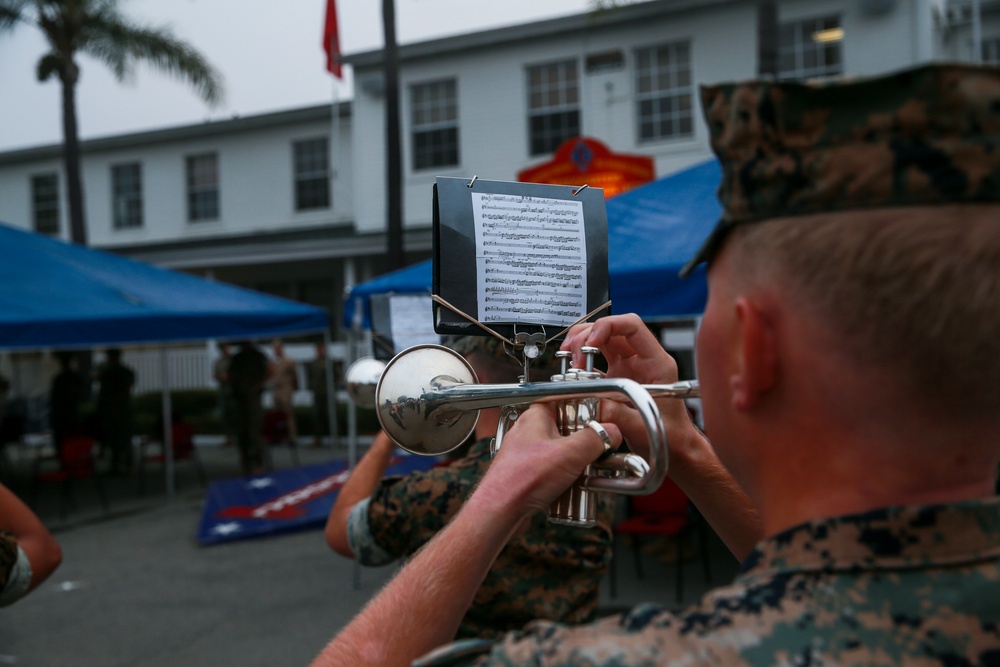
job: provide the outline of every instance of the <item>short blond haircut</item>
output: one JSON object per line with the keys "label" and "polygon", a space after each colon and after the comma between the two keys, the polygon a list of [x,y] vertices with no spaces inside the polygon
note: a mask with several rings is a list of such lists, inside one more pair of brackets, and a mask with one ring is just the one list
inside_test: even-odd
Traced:
{"label": "short blond haircut", "polygon": [[1000,415],[1000,205],[946,205],[927,207],[890,208],[776,219],[737,228],[728,242],[734,249],[734,280],[765,280],[788,296],[794,304],[819,320],[844,343],[844,349],[857,363],[893,373],[902,385],[962,417],[977,418]]}

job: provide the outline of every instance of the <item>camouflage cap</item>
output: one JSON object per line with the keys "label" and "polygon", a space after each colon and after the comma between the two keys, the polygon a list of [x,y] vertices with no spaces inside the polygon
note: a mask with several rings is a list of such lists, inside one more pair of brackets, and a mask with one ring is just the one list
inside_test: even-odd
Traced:
{"label": "camouflage cap", "polygon": [[1000,68],[957,64],[926,65],[881,77],[810,84],[760,81],[702,87],[701,98],[713,148],[722,165],[723,178],[718,191],[724,214],[703,246],[680,272],[684,278],[699,264],[710,260],[721,246],[727,232],[737,225],[768,219],[863,208],[1000,201]]}
{"label": "camouflage cap", "polygon": [[[518,358],[507,354],[502,340],[490,335],[457,335],[444,338],[444,345],[464,356],[474,352],[478,352],[496,359],[508,362],[515,366],[519,364]],[[552,373],[558,372],[559,364],[553,353],[560,348],[558,343],[550,343],[540,357],[532,362],[532,367],[541,371]]]}
{"label": "camouflage cap", "polygon": [[445,337],[443,344],[463,356],[475,352],[479,352],[500,359],[509,359],[503,348],[502,341],[495,337],[486,335],[457,335]]}

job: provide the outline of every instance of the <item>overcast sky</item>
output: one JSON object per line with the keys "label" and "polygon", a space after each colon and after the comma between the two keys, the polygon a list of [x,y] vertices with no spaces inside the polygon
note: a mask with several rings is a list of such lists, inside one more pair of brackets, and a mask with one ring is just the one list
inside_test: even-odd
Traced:
{"label": "overcast sky", "polygon": [[[226,102],[215,110],[207,107],[190,87],[154,70],[139,67],[132,83],[119,84],[104,65],[83,56],[79,59],[82,72],[77,94],[80,135],[84,139],[316,104],[350,96],[349,84],[341,84],[325,70],[321,40],[327,0],[121,0],[122,12],[147,24],[170,27],[176,36],[194,45],[225,76]],[[24,25],[0,36],[0,151],[61,142],[60,87],[56,79],[40,84],[34,79],[35,66],[46,45],[36,28]],[[404,43],[587,11],[590,0],[505,0],[496,3],[479,0],[396,0],[397,39]],[[349,53],[379,48],[382,44],[381,4],[378,0],[338,0],[342,52]]]}

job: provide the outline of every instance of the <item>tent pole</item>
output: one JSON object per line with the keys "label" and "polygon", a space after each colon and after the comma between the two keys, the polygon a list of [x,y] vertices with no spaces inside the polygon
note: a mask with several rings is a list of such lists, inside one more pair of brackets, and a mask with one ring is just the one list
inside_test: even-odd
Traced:
{"label": "tent pole", "polygon": [[335,394],[336,389],[333,376],[333,360],[329,352],[331,343],[331,339],[329,329],[325,329],[323,339],[325,367],[325,379],[327,390],[327,402],[328,424],[331,437],[331,445],[334,449],[339,447],[339,439],[338,416],[336,411],[337,403],[337,398]]}
{"label": "tent pole", "polygon": [[[357,424],[357,409],[353,400],[349,400],[347,404],[348,456],[349,469],[353,472],[357,462],[358,441]],[[357,320],[349,333],[350,345],[350,363],[357,359],[357,341],[358,331]],[[352,572],[352,590],[359,590],[361,586],[361,569],[357,559],[353,559]]]}
{"label": "tent pole", "polygon": [[163,426],[162,440],[165,459],[165,483],[168,501],[172,501],[175,495],[174,478],[174,467],[172,433],[172,414],[169,369],[167,349],[164,345],[161,349],[162,406]]}

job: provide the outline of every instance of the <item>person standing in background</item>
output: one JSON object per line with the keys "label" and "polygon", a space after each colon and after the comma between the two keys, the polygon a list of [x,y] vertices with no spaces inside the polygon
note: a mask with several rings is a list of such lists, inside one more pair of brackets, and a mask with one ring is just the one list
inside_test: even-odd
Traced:
{"label": "person standing in background", "polygon": [[274,407],[284,415],[287,426],[288,437],[292,445],[296,445],[297,437],[297,426],[294,413],[294,393],[298,387],[297,372],[295,362],[291,359],[285,356],[283,345],[280,340],[275,340],[273,346],[274,359],[271,364],[270,385]]}
{"label": "person standing in background", "polygon": [[133,370],[121,362],[121,351],[115,347],[106,351],[106,361],[98,370],[99,391],[97,401],[97,415],[100,431],[100,440],[111,452],[111,470],[113,474],[126,475],[131,472],[133,460],[132,442],[133,428],[132,391],[135,381],[135,375]]}
{"label": "person standing in background", "polygon": [[233,397],[234,421],[243,474],[255,474],[265,471],[265,450],[262,436],[263,414],[261,403],[261,394],[268,377],[268,362],[266,356],[250,341],[239,342],[239,351],[232,357],[229,367],[229,379]]}
{"label": "person standing in background", "polygon": [[53,445],[58,453],[66,438],[80,433],[82,429],[81,408],[86,391],[84,378],[75,368],[76,353],[71,351],[59,351],[56,356],[61,369],[53,378],[50,390],[49,403],[50,410],[49,417]]}

